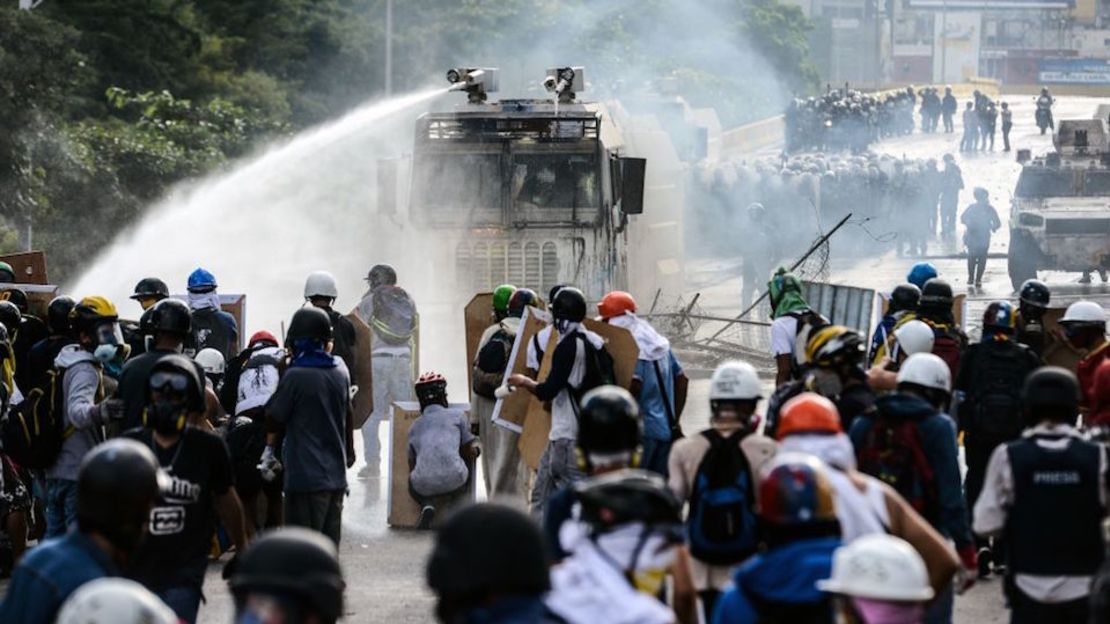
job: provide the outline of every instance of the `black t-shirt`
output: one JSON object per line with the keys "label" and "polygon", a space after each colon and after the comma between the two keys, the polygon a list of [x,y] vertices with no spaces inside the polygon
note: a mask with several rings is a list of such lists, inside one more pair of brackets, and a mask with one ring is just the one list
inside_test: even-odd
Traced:
{"label": "black t-shirt", "polygon": [[214,498],[227,493],[234,483],[228,449],[223,440],[212,433],[190,427],[183,431],[180,439],[173,447],[165,449],[156,444],[150,429],[133,429],[122,435],[140,441],[152,449],[160,464],[171,478],[172,486],[169,492],[163,494],[151,510],[149,532],[128,570],[130,576],[153,590],[180,585],[202,586],[215,525]]}
{"label": "black t-shirt", "polygon": [[326,309],[333,327],[333,354],[343,360],[349,371],[354,371],[354,350],[357,343],[355,328],[350,320],[332,309]]}
{"label": "black t-shirt", "polygon": [[28,359],[29,353],[33,346],[50,335],[45,323],[36,317],[28,315],[23,315],[21,325],[17,330],[15,339],[12,345],[12,349],[16,360],[15,380],[20,388],[26,390],[30,388],[33,381],[32,368]]}
{"label": "black t-shirt", "polygon": [[[152,350],[126,362],[121,372],[115,396],[123,401],[124,416],[119,428],[124,431],[143,426],[142,417],[146,402],[147,387],[151,370],[154,366],[163,356],[176,353],[172,351],[158,350]],[[199,379],[205,379],[204,372],[200,365],[194,362]]]}

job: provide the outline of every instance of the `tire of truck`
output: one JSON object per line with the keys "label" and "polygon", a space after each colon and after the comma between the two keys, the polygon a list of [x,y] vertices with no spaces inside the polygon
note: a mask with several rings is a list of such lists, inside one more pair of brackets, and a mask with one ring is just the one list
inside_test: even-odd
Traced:
{"label": "tire of truck", "polygon": [[1035,279],[1037,275],[1037,260],[1040,255],[1040,250],[1025,240],[1023,233],[1019,230],[1012,230],[1007,260],[1008,272],[1012,286],[1015,292],[1020,290],[1022,284],[1029,279]]}

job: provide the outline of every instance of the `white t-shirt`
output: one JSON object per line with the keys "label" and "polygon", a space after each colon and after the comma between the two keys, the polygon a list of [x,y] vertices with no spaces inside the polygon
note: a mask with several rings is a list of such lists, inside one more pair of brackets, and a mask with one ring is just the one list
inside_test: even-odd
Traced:
{"label": "white t-shirt", "polygon": [[542,363],[540,355],[536,348],[537,342],[541,349],[546,349],[551,336],[552,326],[546,326],[537,333],[534,339],[528,341],[526,356],[526,368],[533,370],[538,371]]}
{"label": "white t-shirt", "polygon": [[773,320],[771,328],[771,353],[774,358],[780,355],[794,355],[798,326],[798,319],[790,315],[785,315]]}

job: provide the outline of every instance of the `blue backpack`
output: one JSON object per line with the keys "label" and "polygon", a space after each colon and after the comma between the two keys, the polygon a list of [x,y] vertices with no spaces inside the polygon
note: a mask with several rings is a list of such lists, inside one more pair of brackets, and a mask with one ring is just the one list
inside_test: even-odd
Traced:
{"label": "blue backpack", "polygon": [[758,544],[757,521],[754,503],[754,484],[749,463],[738,442],[742,432],[726,438],[711,428],[701,434],[710,442],[710,448],[700,463],[695,477],[687,523],[688,542],[691,554],[700,561],[713,565],[725,566],[739,563],[755,553]]}

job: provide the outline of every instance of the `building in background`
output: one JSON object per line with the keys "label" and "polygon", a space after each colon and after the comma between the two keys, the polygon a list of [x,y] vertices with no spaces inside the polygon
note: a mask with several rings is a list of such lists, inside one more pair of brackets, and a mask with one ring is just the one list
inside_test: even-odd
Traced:
{"label": "building in background", "polygon": [[835,86],[848,82],[865,87],[888,84],[953,83],[972,77],[994,78],[1011,85],[1062,84],[1089,85],[1110,85],[1110,0],[783,0],[799,7],[815,24],[810,40],[812,56],[823,77]]}

